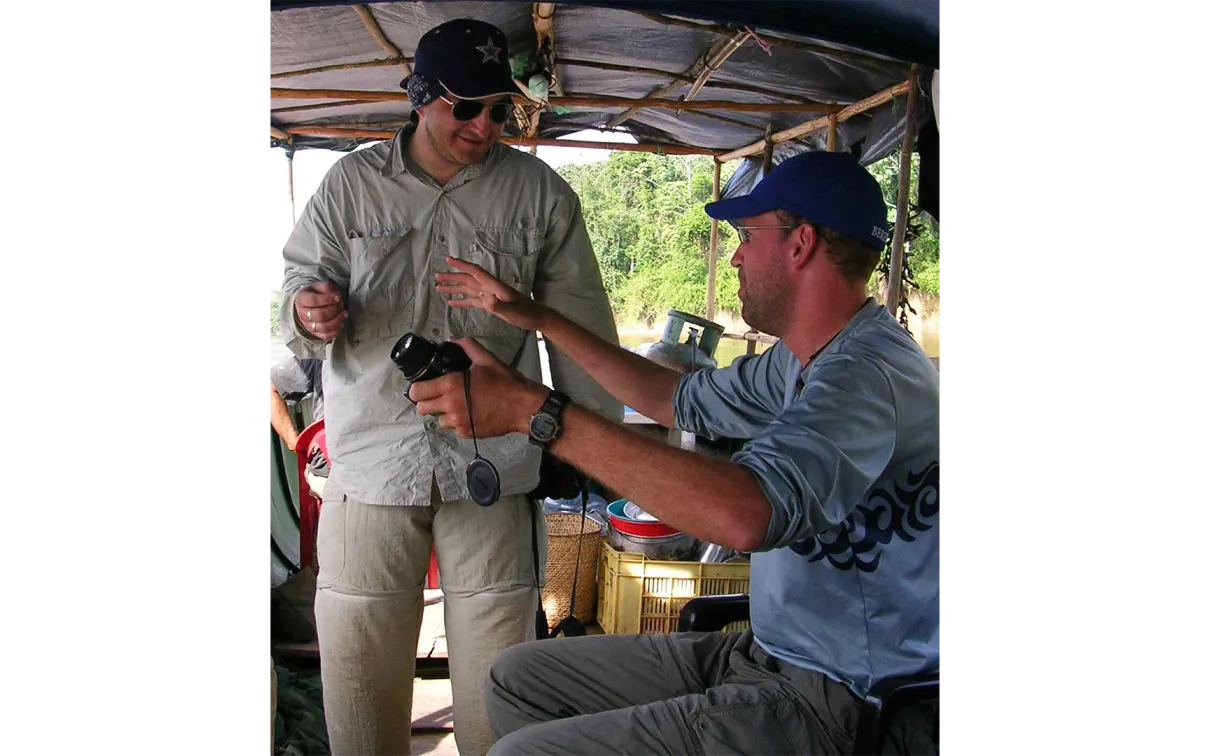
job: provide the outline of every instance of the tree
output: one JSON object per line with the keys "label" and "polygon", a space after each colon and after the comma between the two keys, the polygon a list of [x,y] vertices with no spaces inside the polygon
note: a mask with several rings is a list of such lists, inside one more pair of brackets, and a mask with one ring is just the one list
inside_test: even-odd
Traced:
{"label": "tree", "polygon": [[[919,155],[913,152],[911,163],[908,228],[905,238],[905,256],[913,279],[921,291],[936,295],[940,294],[939,225],[927,212],[911,210],[918,202],[918,183]],[[900,152],[897,151],[873,164],[868,169],[880,184],[888,209],[888,222],[893,226],[895,221],[898,193]],[[888,243],[885,255],[889,257],[892,246]],[[872,277],[870,286],[875,286],[878,282]]]}
{"label": "tree", "polygon": [[[712,198],[713,166],[711,159],[703,156],[661,156],[648,153],[613,152],[605,162],[563,166],[557,170],[579,194],[588,231],[616,317],[653,322],[671,308],[704,316],[707,282],[710,221],[702,206]],[[738,281],[733,270],[726,263],[736,245],[735,233],[725,224],[720,224],[716,302],[719,311],[739,312]],[[723,182],[735,171],[735,164],[723,165]]]}

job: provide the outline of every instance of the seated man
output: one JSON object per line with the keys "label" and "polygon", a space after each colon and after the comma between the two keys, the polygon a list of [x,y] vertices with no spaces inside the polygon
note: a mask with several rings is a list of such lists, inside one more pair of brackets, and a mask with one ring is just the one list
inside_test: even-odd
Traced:
{"label": "seated man", "polygon": [[[681,375],[598,339],[567,319],[515,292],[474,265],[449,259],[461,273],[437,274],[437,292],[456,295],[450,306],[480,308],[522,328],[539,331],[621,401],[665,425],[707,436],[752,439],[726,462],[642,438],[509,369],[471,339],[459,341],[472,359],[474,427],[479,437],[521,432],[672,526],[751,555],[751,628],[743,632],[584,637],[523,643],[500,654],[488,675],[486,705],[498,741],[491,754],[846,753],[852,749],[862,698],[878,680],[939,670],[938,371],[891,314],[865,292],[888,235],[887,212],[877,182],[849,155],[812,152],[781,162],[749,195],[705,205],[709,215],[734,223],[742,241],[734,255],[745,322],[781,340],[761,355],[739,357],[730,367]],[[411,386],[419,410],[465,437],[470,433],[461,374]]]}
{"label": "seated man", "polygon": [[[322,360],[292,357],[278,363],[271,368],[271,424],[291,452],[307,455],[307,450],[297,450],[296,447],[300,431],[295,427],[285,401],[298,401],[309,395],[313,396],[312,413],[315,422],[323,418]],[[329,473],[329,463],[318,447],[308,458],[305,474],[308,484],[317,497],[322,499],[324,486]]]}

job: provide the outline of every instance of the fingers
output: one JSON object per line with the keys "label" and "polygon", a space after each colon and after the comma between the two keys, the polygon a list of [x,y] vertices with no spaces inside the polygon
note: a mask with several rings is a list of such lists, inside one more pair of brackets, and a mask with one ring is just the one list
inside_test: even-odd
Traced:
{"label": "fingers", "polygon": [[333,339],[342,331],[348,318],[348,312],[331,305],[318,308],[310,308],[298,305],[296,309],[298,320],[311,335],[326,341]]}
{"label": "fingers", "polygon": [[299,316],[299,321],[306,324],[318,324],[325,323],[332,320],[342,313],[344,309],[337,305],[330,305],[319,307],[314,307],[302,305],[296,305],[296,311]]}
{"label": "fingers", "polygon": [[304,320],[307,326],[308,331],[315,336],[325,341],[329,341],[335,338],[343,329],[348,318],[348,311],[341,311],[336,317],[322,322],[316,322],[308,323]]}
{"label": "fingers", "polygon": [[467,273],[459,273],[439,272],[435,274],[435,279],[439,284],[446,285],[455,285],[470,288],[477,288],[475,278]]}
{"label": "fingers", "polygon": [[[478,280],[480,275],[492,278],[482,267],[476,264],[458,259],[451,256],[446,256],[446,261],[450,266]],[[458,275],[456,274],[446,274],[449,275]]]}
{"label": "fingers", "polygon": [[446,392],[437,386],[437,381],[431,380],[412,383],[408,391],[408,396],[417,406],[418,414],[429,414],[429,413],[420,412],[420,405],[426,402],[431,405],[431,400],[442,395]]}
{"label": "fingers", "polygon": [[494,355],[472,338],[466,337],[452,340],[461,346],[471,360],[472,364],[502,368],[506,368],[505,364]]}
{"label": "fingers", "polygon": [[479,292],[459,284],[444,284],[440,283],[435,286],[435,290],[439,293],[455,295],[472,296],[479,297]]}
{"label": "fingers", "polygon": [[440,379],[412,384],[409,394],[415,404],[417,414],[421,416],[435,415],[439,426],[446,429],[453,430],[462,438],[470,438],[468,417],[465,404],[460,393],[452,392],[449,386],[443,387],[436,385],[452,375]]}
{"label": "fingers", "polygon": [[318,282],[298,291],[295,297],[296,308],[309,308],[314,309],[329,306],[334,306],[339,310],[342,306],[339,290],[332,284],[328,282]]}
{"label": "fingers", "polygon": [[329,282],[318,282],[299,291],[295,298],[295,309],[297,318],[311,335],[325,341],[331,341],[342,331],[349,315],[344,309],[337,286]]}
{"label": "fingers", "polygon": [[435,379],[416,382],[411,384],[408,394],[410,399],[418,405],[423,402],[449,395],[460,397],[463,391],[463,378],[461,373],[453,373]]}

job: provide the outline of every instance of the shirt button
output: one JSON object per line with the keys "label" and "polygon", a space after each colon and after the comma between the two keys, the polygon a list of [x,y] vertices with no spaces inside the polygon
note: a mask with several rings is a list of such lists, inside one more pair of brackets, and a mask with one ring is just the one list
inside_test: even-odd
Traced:
{"label": "shirt button", "polygon": [[445,235],[438,235],[437,239],[438,239],[439,242],[444,242],[447,240],[446,239]]}

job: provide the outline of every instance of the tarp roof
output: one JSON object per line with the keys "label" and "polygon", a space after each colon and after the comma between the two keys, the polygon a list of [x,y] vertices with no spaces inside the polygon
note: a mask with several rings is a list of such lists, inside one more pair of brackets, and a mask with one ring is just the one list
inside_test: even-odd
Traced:
{"label": "tarp roof", "polygon": [[[644,98],[665,87],[659,97],[681,99],[690,89],[706,52],[747,29],[755,32],[710,77],[693,99],[766,104],[809,101],[835,107],[852,104],[908,79],[914,62],[920,66],[921,104],[915,117],[919,126],[932,118],[926,78],[938,63],[939,15],[936,0],[814,0],[810,2],[613,2],[591,0],[555,4],[552,22],[555,76],[563,95]],[[402,94],[399,84],[405,73],[399,58],[410,58],[421,35],[431,27],[456,17],[473,17],[494,23],[506,33],[515,60],[536,64],[535,2],[400,2],[357,5],[341,2],[273,2],[271,17],[271,87],[277,90],[333,90]],[[640,142],[686,146],[726,152],[762,140],[769,124],[775,133],[827,114],[819,111],[748,112],[643,108],[617,126]],[[390,132],[407,120],[411,109],[405,99],[364,103],[339,92],[302,100],[295,91],[291,97],[271,97],[271,123],[279,137],[297,127],[331,127]],[[838,149],[853,152],[866,165],[893,151],[902,139],[906,98],[900,96],[838,124]],[[542,110],[535,136],[551,140],[582,130],[603,128],[627,107],[594,105]],[[291,134],[289,148],[350,149],[366,137]],[[776,147],[774,163],[801,150],[826,148],[826,128]],[[508,124],[504,136],[521,136],[518,124]],[[377,41],[371,23],[382,32]]]}

